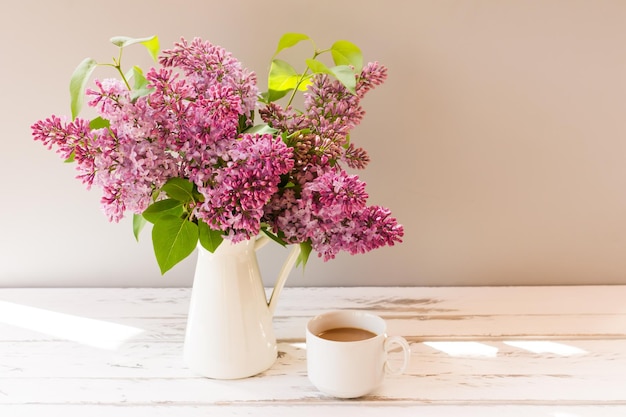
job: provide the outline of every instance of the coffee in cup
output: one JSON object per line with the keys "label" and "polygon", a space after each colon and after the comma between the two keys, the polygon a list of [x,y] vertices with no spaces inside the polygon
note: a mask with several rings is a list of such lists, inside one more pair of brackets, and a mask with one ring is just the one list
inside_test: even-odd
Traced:
{"label": "coffee in cup", "polygon": [[370,331],[363,329],[359,328],[345,327],[336,328],[330,329],[320,332],[317,336],[323,339],[334,341],[340,341],[344,342],[365,340],[376,336],[376,334]]}

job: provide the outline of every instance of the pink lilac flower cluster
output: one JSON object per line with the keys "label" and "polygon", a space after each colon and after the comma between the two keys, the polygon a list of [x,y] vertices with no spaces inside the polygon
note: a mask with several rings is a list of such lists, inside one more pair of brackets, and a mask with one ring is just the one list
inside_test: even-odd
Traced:
{"label": "pink lilac flower cluster", "polygon": [[365,113],[359,102],[367,92],[386,80],[387,69],[374,61],[366,65],[357,78],[356,94],[352,94],[342,83],[324,74],[314,76],[310,87],[304,95],[304,111],[300,112],[290,107],[285,109],[273,102],[260,110],[261,117],[269,125],[292,136],[288,144],[294,148],[295,167],[290,173],[291,179],[296,186],[292,189],[284,189],[274,195],[267,211],[266,221],[283,234],[286,241],[293,242],[310,241],[314,250],[326,260],[332,259],[339,251],[346,251],[352,254],[363,253],[379,247],[402,241],[403,230],[387,208],[366,205],[367,195],[364,183],[355,175],[348,175],[340,164],[345,163],[349,168],[362,169],[368,164],[369,158],[365,150],[354,146],[349,140],[349,131],[360,123]]}
{"label": "pink lilac flower cluster", "polygon": [[305,98],[305,111],[301,112],[272,103],[258,111],[268,125],[278,131],[274,134],[244,133],[250,125],[259,99],[255,74],[242,67],[241,63],[223,48],[195,38],[191,43],[183,39],[160,56],[160,68],[152,68],[145,74],[151,93],[136,98],[123,81],[114,79],[96,80],[96,89],[88,90],[89,103],[109,124],[92,128],[88,120],[77,118],[72,121],[53,116],[32,125],[34,138],[50,148],[55,148],[62,158],[77,162],[78,177],[88,188],[95,185],[102,189],[102,207],[109,220],[117,222],[128,212],[140,215],[153,201],[161,187],[171,178],[184,178],[194,183],[202,197],[193,208],[192,218],[203,221],[233,241],[251,238],[260,232],[262,224],[268,224],[272,232],[288,243],[309,242],[314,250],[327,261],[343,250],[354,254],[402,241],[403,229],[384,207],[366,206],[365,184],[354,175],[348,175],[342,168],[343,163],[352,168],[363,168],[369,160],[365,151],[352,145],[348,139],[350,130],[360,123],[364,113],[359,101],[368,90],[384,81],[387,70],[376,63],[368,64],[357,78],[356,95],[349,92],[341,83],[324,75],[315,76]]}

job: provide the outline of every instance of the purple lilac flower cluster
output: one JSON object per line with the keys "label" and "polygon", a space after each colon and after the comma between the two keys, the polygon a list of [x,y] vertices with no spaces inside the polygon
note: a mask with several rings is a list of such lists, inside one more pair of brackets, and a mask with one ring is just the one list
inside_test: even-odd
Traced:
{"label": "purple lilac flower cluster", "polygon": [[354,175],[348,175],[341,165],[363,169],[369,160],[366,151],[349,143],[349,131],[361,122],[364,112],[359,102],[367,91],[385,80],[387,69],[376,63],[367,64],[357,77],[356,94],[350,93],[342,84],[326,75],[316,75],[305,97],[305,112],[271,103],[258,110],[263,120],[277,132],[273,134],[244,133],[251,124],[258,100],[256,76],[224,49],[196,37],[191,43],[183,39],[160,56],[160,68],[152,68],[145,74],[151,93],[136,98],[124,82],[115,79],[97,80],[95,89],[87,91],[89,103],[108,124],[91,127],[89,121],[80,118],[70,121],[55,116],[39,121],[32,126],[34,138],[50,148],[55,148],[62,158],[77,162],[78,177],[88,188],[95,185],[102,189],[102,207],[109,220],[117,222],[128,212],[140,214],[152,203],[163,185],[171,178],[184,178],[193,183],[202,197],[192,208],[191,218],[205,222],[211,229],[221,231],[226,238],[237,241],[257,236],[263,224],[287,243],[307,243],[327,261],[343,250],[356,254],[401,241],[403,230],[386,208],[366,205],[365,184]]}
{"label": "purple lilac flower cluster", "polygon": [[259,111],[263,120],[271,126],[290,135],[289,145],[294,148],[295,167],[290,173],[290,179],[295,184],[294,188],[281,190],[272,197],[266,217],[268,223],[284,235],[285,240],[292,243],[310,241],[314,250],[326,260],[332,259],[339,251],[346,251],[352,254],[363,253],[379,247],[402,241],[403,229],[387,208],[366,205],[367,195],[364,183],[355,175],[350,175],[342,168],[342,164],[355,169],[363,169],[370,160],[366,151],[349,142],[349,132],[360,123],[365,113],[360,103],[366,92],[383,83],[387,75],[387,68],[374,61],[366,65],[357,77],[356,94],[350,93],[343,84],[325,74],[318,74],[313,77],[311,86],[304,94],[304,111],[300,112],[290,107],[284,108],[274,102]]}

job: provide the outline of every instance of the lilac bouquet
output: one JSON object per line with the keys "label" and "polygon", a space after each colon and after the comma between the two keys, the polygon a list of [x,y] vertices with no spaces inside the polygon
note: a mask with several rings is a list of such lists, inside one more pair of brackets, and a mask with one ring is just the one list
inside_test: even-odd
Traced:
{"label": "lilac bouquet", "polygon": [[[350,132],[365,116],[360,101],[368,91],[386,80],[386,68],[376,62],[363,65],[360,49],[348,41],[338,41],[329,49],[320,51],[316,47],[303,72],[298,72],[288,63],[275,57],[282,51],[310,38],[302,34],[288,33],[281,38],[271,63],[267,92],[259,93],[255,75],[223,48],[197,38],[189,42],[183,38],[159,55],[158,37],[140,38],[115,37],[111,41],[120,48],[119,57],[111,64],[100,64],[87,57],[77,68],[70,81],[72,119],[53,116],[36,122],[32,127],[34,139],[57,151],[63,159],[77,163],[78,177],[88,188],[94,185],[102,189],[102,209],[110,221],[117,222],[131,212],[136,239],[146,222],[152,223],[152,238],[156,259],[163,274],[191,254],[199,243],[212,253],[225,238],[235,242],[265,234],[280,244],[297,244],[301,246],[300,262],[305,263],[312,250],[328,261],[341,251],[357,254],[402,241],[403,229],[384,207],[367,205],[365,183],[344,169],[363,169],[369,161],[366,151],[350,142]],[[121,66],[122,49],[133,44],[143,44],[159,65],[144,73],[138,66],[125,73]],[[86,86],[92,71],[99,65],[113,66],[120,74],[119,79],[95,80],[93,89]],[[84,97],[99,116],[91,120],[78,117]],[[335,65],[331,68],[317,58],[323,52],[330,52]],[[297,93],[303,96],[302,111],[292,107]],[[255,123],[255,114],[263,123]]]}

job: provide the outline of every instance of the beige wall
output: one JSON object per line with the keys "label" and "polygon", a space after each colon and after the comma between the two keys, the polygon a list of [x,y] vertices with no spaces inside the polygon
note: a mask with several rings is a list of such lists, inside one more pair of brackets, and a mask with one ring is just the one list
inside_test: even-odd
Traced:
{"label": "beige wall", "polygon": [[[88,193],[74,177],[73,169],[30,138],[30,125],[39,118],[68,112],[67,80],[76,63],[88,55],[105,62],[116,52],[107,42],[112,35],[144,36],[158,33],[165,48],[180,37],[200,36],[227,48],[263,78],[278,37],[287,30],[307,33],[323,45],[344,37],[362,46],[367,59],[383,61],[390,69],[388,82],[365,99],[367,116],[352,138],[371,152],[372,164],[361,176],[367,181],[372,202],[389,206],[406,228],[405,244],[356,257],[342,256],[329,263],[313,260],[304,273],[294,273],[289,285],[470,285],[626,283],[626,20],[626,0],[465,1],[457,0],[404,1],[324,0],[301,2],[282,0],[253,1],[21,0],[0,13],[1,64],[0,69],[0,120],[3,149],[0,170],[2,213],[0,220],[0,285],[168,286],[190,284],[193,258],[161,278],[152,255],[148,233],[138,245],[133,239],[129,223],[109,224],[99,210],[97,190]],[[268,283],[284,252],[277,248],[265,249],[261,259]]]}

